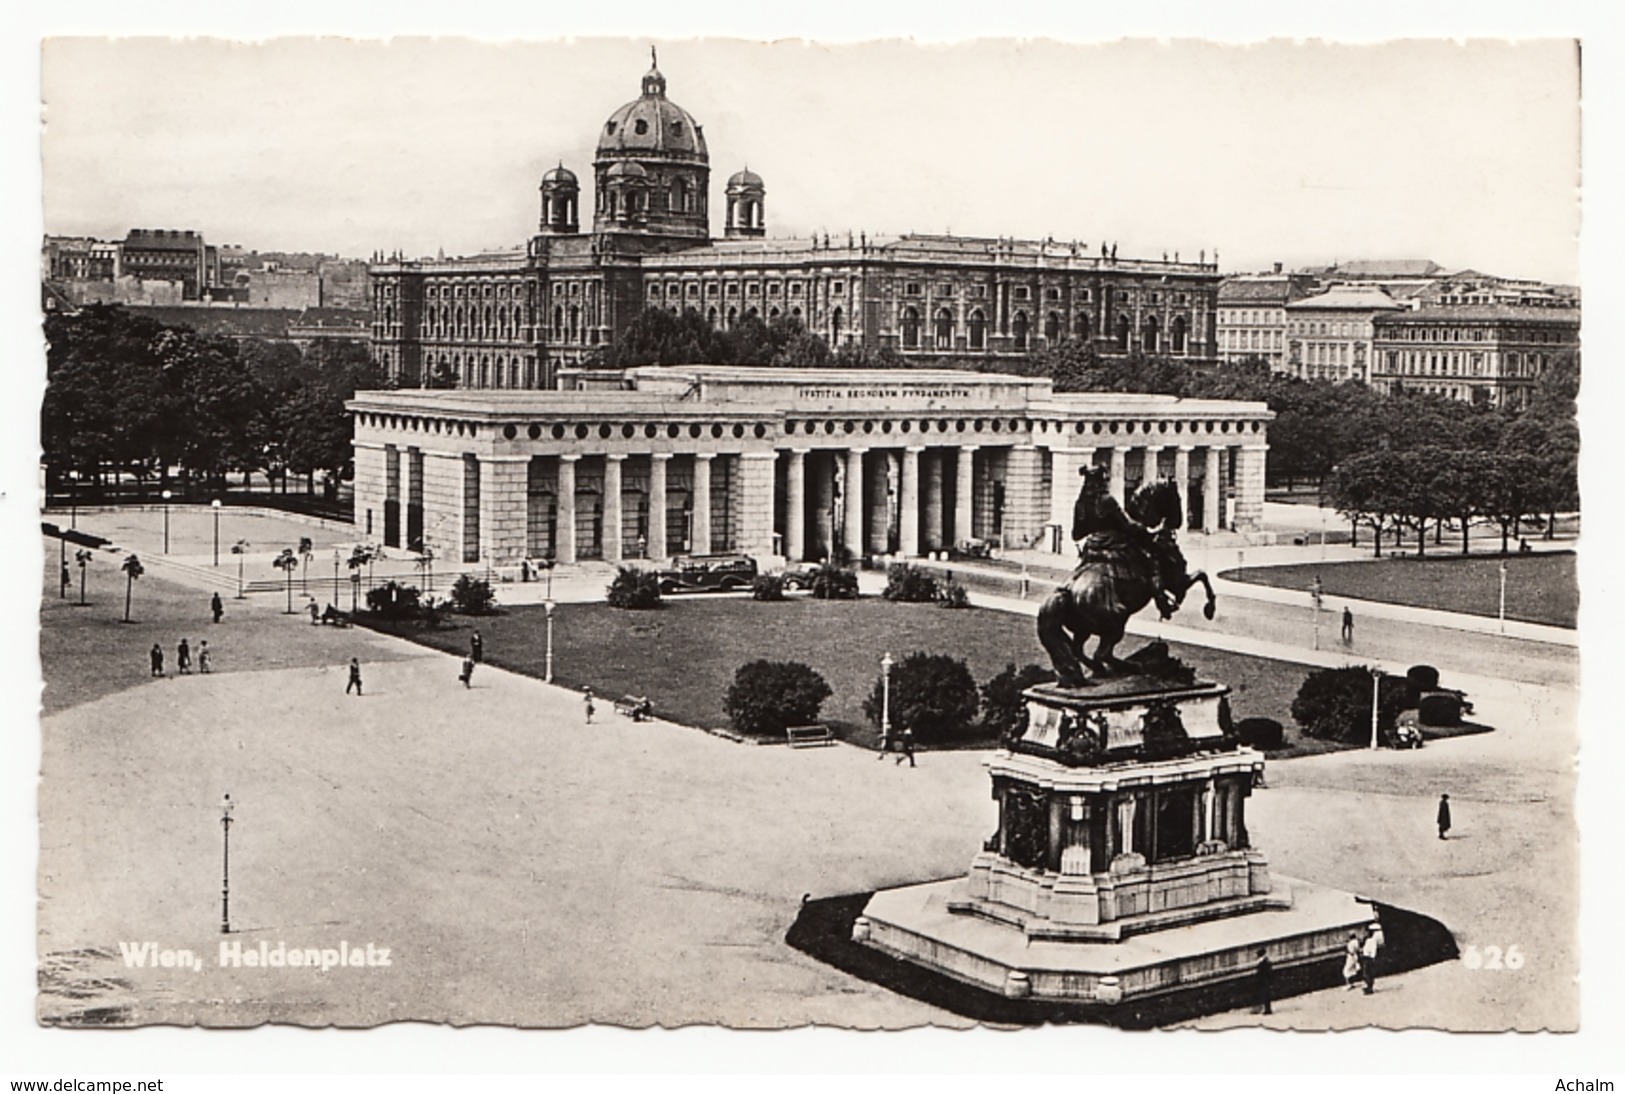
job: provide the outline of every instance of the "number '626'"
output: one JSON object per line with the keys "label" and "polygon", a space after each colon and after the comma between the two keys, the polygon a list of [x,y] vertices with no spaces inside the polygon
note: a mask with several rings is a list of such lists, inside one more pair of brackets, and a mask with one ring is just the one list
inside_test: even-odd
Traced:
{"label": "number '626'", "polygon": [[1492,945],[1481,948],[1475,945],[1468,945],[1460,958],[1468,968],[1492,971],[1507,970],[1517,971],[1523,967],[1526,960],[1516,943],[1504,948]]}

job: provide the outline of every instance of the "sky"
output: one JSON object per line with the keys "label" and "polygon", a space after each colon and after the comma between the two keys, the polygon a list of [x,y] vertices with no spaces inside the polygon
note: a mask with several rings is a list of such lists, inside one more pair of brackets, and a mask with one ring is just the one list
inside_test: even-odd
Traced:
{"label": "sky", "polygon": [[769,235],[932,232],[1118,243],[1124,256],[1219,254],[1227,272],[1382,258],[1430,258],[1447,268],[1578,283],[1580,54],[1572,40],[1216,43],[1197,40],[1074,43],[985,39],[948,44],[662,39],[650,36],[521,43],[419,38],[388,42],[301,38],[247,44],[215,39],[53,39],[43,50],[45,231],[120,239],[129,227],[195,228],[211,242],[367,257],[377,250],[448,255],[519,246],[536,228],[540,174],[561,160],[590,185],[592,149],[605,118],[637,93],[653,41],[673,99],[703,124],[711,155],[713,230],[720,233],[725,179],[746,164],[766,180]]}

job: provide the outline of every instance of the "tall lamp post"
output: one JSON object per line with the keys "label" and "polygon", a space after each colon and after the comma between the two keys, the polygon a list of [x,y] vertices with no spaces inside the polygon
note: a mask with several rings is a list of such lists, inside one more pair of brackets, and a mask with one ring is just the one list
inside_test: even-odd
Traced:
{"label": "tall lamp post", "polygon": [[544,604],[546,623],[544,665],[544,682],[553,683],[553,622],[556,605],[551,599],[547,599]]}
{"label": "tall lamp post", "polygon": [[214,568],[219,566],[220,527],[220,514],[223,502],[218,498],[214,498],[211,503],[214,518],[213,559]]}
{"label": "tall lamp post", "polygon": [[1498,610],[1499,630],[1501,634],[1505,634],[1506,610],[1506,599],[1507,565],[1503,560],[1499,566],[1499,603]]}
{"label": "tall lamp post", "polygon": [[246,554],[250,546],[249,542],[245,540],[240,540],[231,547],[231,552],[239,557],[239,578],[236,599],[245,599],[244,575],[244,562]]}
{"label": "tall lamp post", "polygon": [[1370,748],[1375,751],[1379,746],[1380,680],[1383,672],[1379,666],[1372,666],[1371,670],[1373,687],[1372,696],[1372,711]]}
{"label": "tall lamp post", "polygon": [[1312,602],[1313,624],[1313,648],[1318,651],[1320,647],[1320,629],[1321,613],[1323,602],[1323,587],[1320,577],[1316,575],[1310,588]]}
{"label": "tall lamp post", "polygon": [[229,915],[229,832],[232,821],[232,813],[234,805],[229,794],[224,795],[221,820],[223,836],[222,914],[221,927],[221,934],[230,934]]}
{"label": "tall lamp post", "polygon": [[894,661],[889,651],[884,653],[880,661],[882,672],[883,699],[882,708],[882,750],[889,746],[891,737],[891,728],[889,706],[890,674]]}
{"label": "tall lamp post", "polygon": [[167,555],[169,551],[169,512],[170,502],[173,495],[171,490],[166,489],[162,491],[164,522],[164,540],[163,553]]}
{"label": "tall lamp post", "polygon": [[333,558],[334,572],[334,590],[333,603],[336,605],[341,602],[340,597],[340,566],[342,559],[341,551],[335,547]]}

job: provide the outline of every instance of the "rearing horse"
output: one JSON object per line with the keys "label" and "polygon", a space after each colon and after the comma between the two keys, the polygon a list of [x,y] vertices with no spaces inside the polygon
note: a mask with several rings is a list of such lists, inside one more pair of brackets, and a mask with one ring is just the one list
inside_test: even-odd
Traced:
{"label": "rearing horse", "polygon": [[[1214,618],[1216,598],[1205,572],[1189,572],[1174,533],[1183,525],[1183,506],[1177,487],[1170,481],[1143,484],[1130,499],[1127,515],[1109,493],[1104,469],[1087,466],[1080,471],[1085,479],[1074,512],[1073,538],[1080,541],[1080,563],[1069,580],[1048,597],[1038,612],[1037,633],[1054,665],[1061,687],[1082,687],[1091,683],[1084,666],[1102,676],[1128,669],[1114,654],[1129,618],[1155,600],[1164,620],[1177,610],[1188,590],[1199,582],[1205,590],[1204,618]],[[1083,645],[1090,636],[1098,637],[1094,658],[1085,657]]]}

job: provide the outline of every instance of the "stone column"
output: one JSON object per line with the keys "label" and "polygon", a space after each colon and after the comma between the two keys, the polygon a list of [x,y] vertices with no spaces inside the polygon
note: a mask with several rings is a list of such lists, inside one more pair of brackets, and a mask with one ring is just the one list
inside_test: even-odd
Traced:
{"label": "stone column", "polygon": [[1116,445],[1111,449],[1109,480],[1109,494],[1121,504],[1126,501],[1126,474],[1125,465],[1128,446]]}
{"label": "stone column", "polygon": [[1210,443],[1206,449],[1202,530],[1207,533],[1216,532],[1219,528],[1221,507],[1222,487],[1220,461],[1220,450]]}
{"label": "stone column", "polygon": [[669,553],[667,539],[667,467],[672,455],[668,453],[653,453],[650,457],[649,492],[649,525],[646,556],[650,559],[664,559]]}
{"label": "stone column", "polygon": [[903,448],[900,472],[899,499],[900,553],[905,557],[914,557],[920,554],[919,469],[919,457],[924,447],[912,446]]}
{"label": "stone column", "polygon": [[836,539],[839,522],[834,511],[833,471],[835,454],[820,451],[814,454],[813,472],[814,504],[814,529],[818,558],[833,558],[836,553]]}
{"label": "stone column", "polygon": [[956,488],[953,536],[953,544],[960,544],[974,537],[974,458],[978,445],[961,445],[958,449],[956,464]]}
{"label": "stone column", "polygon": [[1048,513],[1044,498],[1039,497],[1042,478],[1041,453],[1034,445],[1013,445],[1006,454],[1004,470],[1004,508],[1001,547],[1025,547],[1034,543]]}
{"label": "stone column", "polygon": [[890,553],[890,521],[888,485],[889,455],[885,450],[874,452],[875,458],[868,461],[866,487],[867,494],[866,519],[868,554],[877,555]]}
{"label": "stone column", "polygon": [[709,554],[711,549],[711,474],[713,453],[697,453],[693,455],[692,524],[690,552],[698,555]]}
{"label": "stone column", "polygon": [[803,560],[805,553],[805,502],[806,470],[805,459],[808,449],[791,449],[786,462],[786,509],[784,547],[786,560],[792,564]]}
{"label": "stone column", "polygon": [[1236,446],[1232,450],[1233,458],[1237,458],[1235,521],[1237,530],[1247,532],[1259,530],[1262,522],[1267,444]]}
{"label": "stone column", "polygon": [[480,553],[488,554],[493,564],[512,564],[526,554],[528,522],[528,492],[530,456],[481,456],[478,460],[480,482],[477,494],[479,510]]}
{"label": "stone column", "polygon": [[556,495],[557,499],[555,559],[559,564],[574,564],[577,560],[576,523],[576,465],[580,458],[580,454],[563,454],[558,457]]}
{"label": "stone column", "polygon": [[735,481],[739,489],[731,502],[738,532],[733,550],[759,556],[771,556],[773,552],[774,474],[776,451],[770,450],[741,453],[737,458]]}
{"label": "stone column", "polygon": [[1190,455],[1193,445],[1180,445],[1175,448],[1174,481],[1178,489],[1181,502],[1182,525],[1188,524],[1190,520]]}
{"label": "stone column", "polygon": [[603,493],[603,522],[601,556],[605,562],[618,563],[623,559],[622,466],[626,456],[622,454],[606,454],[604,458]]}
{"label": "stone column", "polygon": [[925,549],[934,551],[942,549],[945,545],[944,520],[944,449],[932,449],[924,460],[925,475],[924,488],[924,521]]}
{"label": "stone column", "polygon": [[863,530],[864,462],[865,449],[855,448],[847,450],[845,473],[843,479],[845,492],[842,537],[842,545],[854,559],[861,555],[864,549]]}

